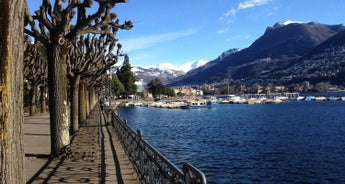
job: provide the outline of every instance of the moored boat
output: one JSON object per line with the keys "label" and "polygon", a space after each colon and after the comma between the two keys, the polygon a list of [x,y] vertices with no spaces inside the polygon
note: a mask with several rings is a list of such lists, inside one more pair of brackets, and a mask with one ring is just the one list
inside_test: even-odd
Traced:
{"label": "moored boat", "polygon": [[340,100],[340,98],[335,96],[331,96],[327,98],[329,101],[335,101]]}
{"label": "moored boat", "polygon": [[263,103],[263,99],[261,98],[249,98],[248,100],[247,98],[247,103],[250,104],[262,104]]}
{"label": "moored boat", "polygon": [[295,99],[298,101],[304,100],[306,98],[303,96],[299,96]]}
{"label": "moored boat", "polygon": [[319,97],[315,97],[315,101],[326,101],[328,99],[326,97],[322,96],[317,96]]}
{"label": "moored boat", "polygon": [[307,101],[313,101],[317,98],[314,96],[306,96],[304,100]]}
{"label": "moored boat", "polygon": [[184,103],[186,104],[180,107],[183,109],[192,109],[203,108],[210,107],[210,105],[208,105],[206,100],[191,100]]}
{"label": "moored boat", "polygon": [[206,105],[211,105],[212,106],[220,104],[219,103],[216,97],[212,96],[208,98],[206,103],[208,104]]}
{"label": "moored boat", "polygon": [[149,107],[150,105],[151,104],[147,102],[143,102],[140,106],[141,107]]}
{"label": "moored boat", "polygon": [[234,95],[230,97],[230,103],[235,104],[242,104],[247,103],[247,100],[246,99],[241,97],[242,96],[236,96]]}
{"label": "moored boat", "polygon": [[282,103],[283,101],[281,98],[277,97],[273,98],[271,98],[265,99],[264,103]]}

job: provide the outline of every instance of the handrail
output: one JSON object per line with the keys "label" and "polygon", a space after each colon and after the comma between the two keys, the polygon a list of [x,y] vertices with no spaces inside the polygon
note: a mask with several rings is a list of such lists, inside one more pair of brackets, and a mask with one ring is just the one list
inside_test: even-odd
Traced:
{"label": "handrail", "polygon": [[145,184],[165,183],[170,184],[174,183],[189,184],[206,184],[206,178],[204,174],[199,170],[193,166],[187,163],[183,163],[183,172],[179,169],[161,154],[153,147],[142,138],[142,132],[139,130],[136,132],[129,127],[126,120],[122,121],[116,111],[111,110],[111,122],[115,129],[123,146],[139,177],[140,183]]}

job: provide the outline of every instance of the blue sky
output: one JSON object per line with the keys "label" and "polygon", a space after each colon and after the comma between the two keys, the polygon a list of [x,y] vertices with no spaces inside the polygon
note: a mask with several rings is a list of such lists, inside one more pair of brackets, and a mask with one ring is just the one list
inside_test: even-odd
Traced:
{"label": "blue sky", "polygon": [[[118,4],[113,10],[117,14],[120,21],[130,20],[134,23],[134,27],[128,31],[119,31],[117,37],[123,46],[123,52],[129,54],[131,64],[143,66],[154,65],[167,62],[172,63],[177,65],[192,61],[203,60],[211,60],[216,58],[223,52],[231,48],[246,48],[265,32],[267,26],[272,26],[276,23],[288,20],[308,22],[313,21],[325,24],[345,24],[345,0],[228,0],[177,0],[173,1],[169,0],[128,0],[128,3]],[[38,9],[37,3],[42,1],[35,0],[32,4],[29,0],[30,10]]]}
{"label": "blue sky", "polygon": [[128,53],[132,64],[143,66],[152,65],[167,62],[176,64],[180,64],[196,60],[212,60],[219,56],[222,52],[232,48],[245,48],[250,46],[256,39],[262,35],[268,26],[272,26],[277,22],[289,20],[308,22],[313,21],[325,24],[345,24],[345,0],[234,0],[177,0],[173,1],[163,0],[128,0],[128,2],[117,6],[115,10],[121,20],[131,20],[134,24],[133,30],[119,32],[118,37],[124,46],[124,52]]}

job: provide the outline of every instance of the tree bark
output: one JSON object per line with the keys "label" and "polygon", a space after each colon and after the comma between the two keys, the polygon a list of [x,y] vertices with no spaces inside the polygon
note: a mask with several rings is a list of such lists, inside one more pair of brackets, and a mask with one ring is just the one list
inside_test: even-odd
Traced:
{"label": "tree bark", "polygon": [[45,113],[46,111],[46,104],[45,91],[45,87],[41,86],[40,89],[40,111],[41,113]]}
{"label": "tree bark", "polygon": [[87,87],[86,89],[86,83],[83,79],[80,83],[79,94],[79,122],[82,122],[86,120],[86,103],[85,99]]}
{"label": "tree bark", "polygon": [[70,90],[71,104],[71,123],[72,133],[74,133],[78,131],[79,129],[79,93],[80,79],[80,75],[77,75],[70,80],[70,84],[71,88]]}
{"label": "tree bark", "polygon": [[89,100],[91,105],[90,106],[89,112],[90,110],[90,113],[95,106],[97,101],[96,100],[96,96],[94,95],[96,95],[94,87],[90,87],[90,93],[89,98],[90,96]]}
{"label": "tree bark", "polygon": [[67,89],[67,85],[66,62],[67,50],[66,46],[52,43],[47,47],[48,53],[48,75],[49,97],[50,119],[51,127],[50,125],[51,135],[51,155],[57,155],[61,154],[64,148],[70,143],[69,132],[69,117],[68,112]]}
{"label": "tree bark", "polygon": [[86,84],[86,87],[84,99],[86,103],[85,112],[86,110],[86,116],[87,118],[90,114],[90,110],[89,112],[90,107],[89,94],[89,89]]}
{"label": "tree bark", "polygon": [[37,90],[36,86],[32,86],[30,89],[30,93],[29,91],[30,97],[31,99],[30,100],[29,115],[32,116],[36,113],[36,103],[37,99],[36,101],[37,97],[36,99],[37,95]]}
{"label": "tree bark", "polygon": [[24,25],[23,1],[11,0],[0,0],[0,183],[25,183],[23,137],[23,79],[23,23]]}

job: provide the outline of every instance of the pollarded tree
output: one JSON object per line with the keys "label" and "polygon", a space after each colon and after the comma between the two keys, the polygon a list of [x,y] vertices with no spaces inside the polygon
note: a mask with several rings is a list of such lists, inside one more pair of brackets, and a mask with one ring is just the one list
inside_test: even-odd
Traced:
{"label": "pollarded tree", "polygon": [[[109,33],[100,35],[100,37],[96,37],[95,35],[91,38],[89,33],[84,39],[83,35],[75,42],[71,48],[68,56],[67,65],[67,71],[70,87],[71,111],[71,125],[73,133],[79,130],[79,119],[81,120],[84,118],[79,118],[79,100],[84,100],[78,98],[84,98],[79,93],[80,80],[86,80],[94,75],[98,75],[97,72],[98,70],[105,71],[117,62],[119,54],[120,56],[121,45],[117,43],[117,49],[116,54],[112,54],[114,49],[117,41],[114,36],[116,34],[111,32]],[[107,63],[102,62],[106,61]]]}
{"label": "pollarded tree", "polygon": [[[89,98],[93,95],[87,94],[89,91],[93,91],[95,90],[100,91],[105,85],[109,85],[109,75],[107,75],[107,71],[118,61],[118,56],[124,56],[120,52],[122,46],[119,44],[117,44],[117,51],[116,53],[108,52],[103,52],[106,50],[102,49],[97,52],[98,53],[102,53],[102,57],[97,57],[100,59],[95,59],[90,63],[89,68],[88,70],[81,75],[80,95],[83,100],[79,100],[80,104],[79,106],[80,110],[79,114],[82,119],[86,116],[87,110],[90,109],[90,104],[91,100]],[[104,41],[95,41],[96,45],[100,45]],[[112,50],[112,49],[115,45],[110,44],[108,50]]]}
{"label": "pollarded tree", "polygon": [[[123,54],[120,54],[121,45],[118,45],[118,47],[117,54],[115,55],[111,53],[108,54],[104,53],[105,55],[98,60],[92,60],[95,61],[91,63],[88,70],[82,75],[82,79],[89,79],[89,82],[91,86],[98,86],[97,84],[100,78],[102,82],[104,78],[108,83],[109,74],[108,76],[106,75],[108,70],[110,70],[111,66],[113,66],[118,61],[118,57],[122,55]],[[103,82],[102,85],[103,87]]]}
{"label": "pollarded tree", "polygon": [[47,65],[46,54],[45,50],[43,46],[37,42],[32,44],[27,38],[25,44],[24,57],[24,78],[27,85],[29,91],[30,101],[29,100],[30,108],[30,115],[33,115],[36,111],[35,106],[36,108],[37,99],[38,95],[37,93],[40,88],[41,112],[43,112],[45,107],[45,99],[44,94],[46,85],[48,80],[47,77],[48,77],[47,70],[48,70]]}
{"label": "pollarded tree", "polygon": [[23,10],[24,5],[23,1],[13,0],[0,0],[0,183],[25,183],[23,136],[23,44],[23,30],[24,16]]}
{"label": "pollarded tree", "polygon": [[[48,68],[48,76],[49,98],[51,129],[51,154],[56,155],[62,153],[63,149],[70,143],[69,134],[69,118],[67,109],[67,75],[66,66],[68,50],[79,35],[83,35],[88,33],[97,34],[105,34],[111,31],[115,32],[119,29],[131,29],[132,23],[126,20],[124,24],[120,24],[115,13],[110,12],[117,3],[123,3],[127,1],[123,0],[97,0],[98,7],[93,5],[94,0],[55,0],[53,6],[50,0],[42,0],[42,4],[33,16],[26,6],[25,18],[26,22],[25,32],[39,41],[47,48]],[[95,9],[91,9],[92,5]]]}

